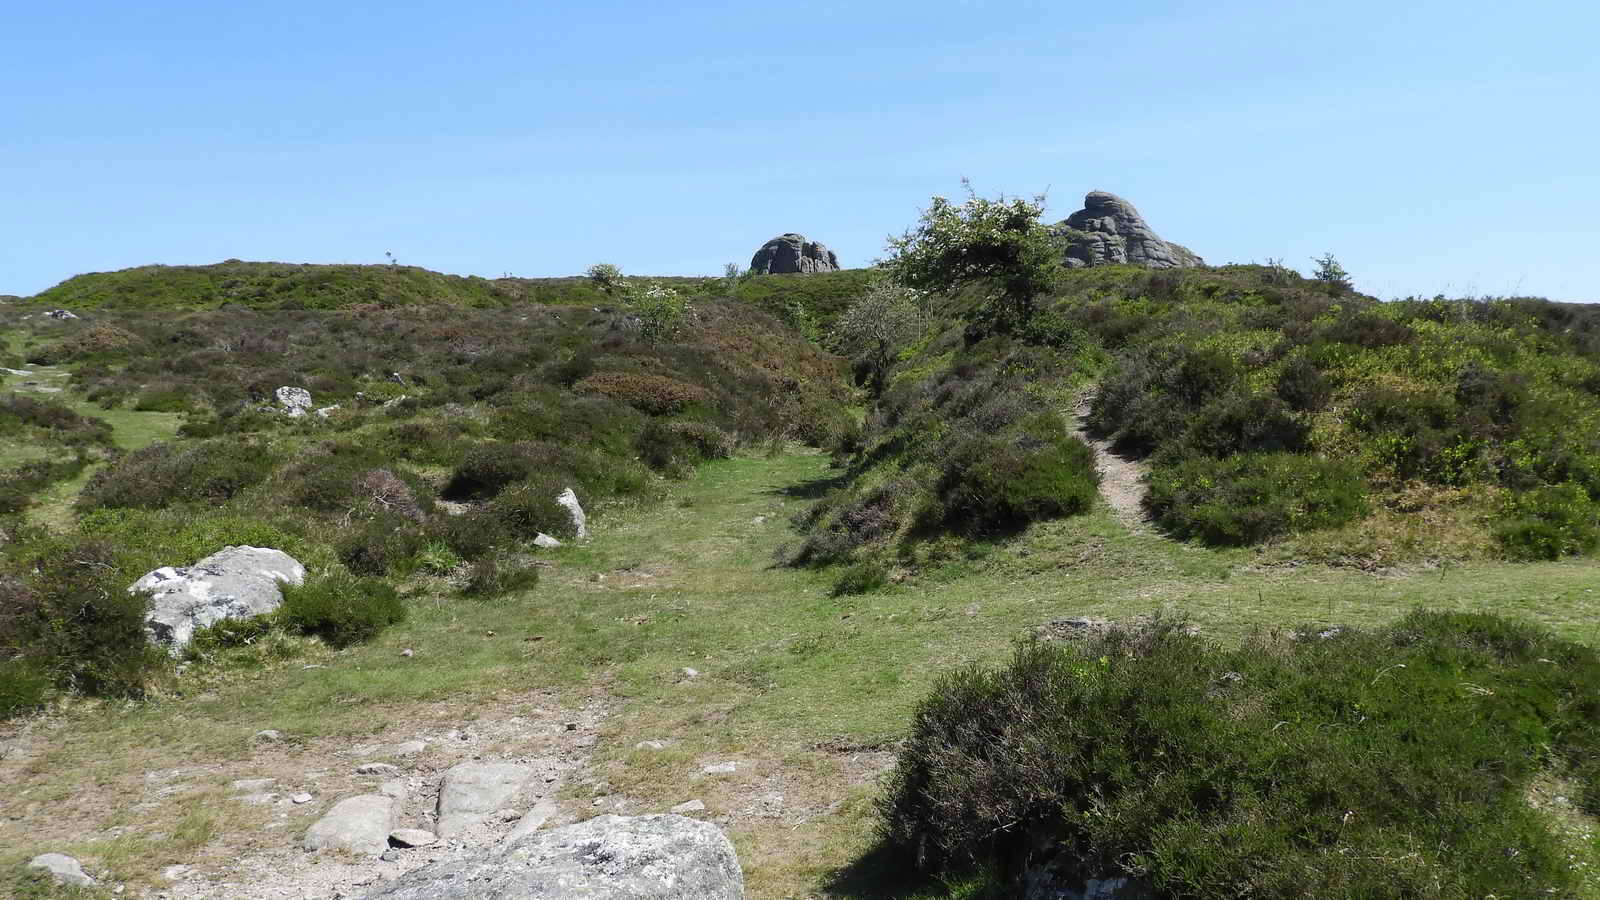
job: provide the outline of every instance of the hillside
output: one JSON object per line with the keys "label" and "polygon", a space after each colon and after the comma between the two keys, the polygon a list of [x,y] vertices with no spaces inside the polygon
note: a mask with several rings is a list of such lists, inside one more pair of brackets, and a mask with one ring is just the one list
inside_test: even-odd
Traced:
{"label": "hillside", "polygon": [[[17,799],[0,828],[0,883],[23,896],[65,897],[19,866],[37,852],[70,852],[102,881],[88,896],[356,897],[433,858],[460,859],[513,827],[496,816],[447,845],[367,856],[303,852],[300,837],[344,798],[395,790],[397,821],[430,829],[451,767],[489,761],[542,771],[504,805],[563,822],[678,810],[715,822],[736,844],[750,897],[1012,897],[1036,846],[1079,875],[1148,878],[1161,896],[1414,894],[1438,883],[1465,897],[1514,882],[1530,894],[1600,897],[1595,713],[1593,502],[1600,324],[1586,308],[1528,300],[1383,302],[1277,268],[1092,266],[1060,273],[1024,320],[999,320],[988,284],[922,293],[883,280],[884,270],[706,279],[461,279],[402,268],[228,264],[82,276],[76,305],[50,293],[0,307],[6,391],[0,426],[0,790]],[[146,650],[137,576],[240,544],[285,549],[308,570],[277,614],[203,630],[176,658]],[[253,271],[236,300],[208,294],[227,265]],[[570,487],[587,513],[587,539],[556,496]]]}
{"label": "hillside", "polygon": [[[1592,552],[1600,534],[1600,309],[1533,299],[1379,301],[1280,269],[1252,266],[1150,271],[1124,265],[1066,271],[1025,327],[1007,332],[981,320],[981,294],[935,298],[930,328],[900,349],[840,487],[810,513],[812,533],[796,562],[842,562],[916,569],[950,555],[962,540],[1002,538],[1030,522],[1084,509],[1031,505],[1019,473],[1046,480],[1089,476],[1081,458],[1048,464],[1004,448],[1007,440],[1067,446],[1061,424],[1076,425],[1080,395],[1088,399],[1088,434],[1149,472],[1146,511],[1165,534],[1220,546],[1254,545],[1265,559],[1317,560],[1367,567],[1444,563],[1484,557],[1547,558]],[[965,493],[975,477],[1010,485],[1014,497]]]}

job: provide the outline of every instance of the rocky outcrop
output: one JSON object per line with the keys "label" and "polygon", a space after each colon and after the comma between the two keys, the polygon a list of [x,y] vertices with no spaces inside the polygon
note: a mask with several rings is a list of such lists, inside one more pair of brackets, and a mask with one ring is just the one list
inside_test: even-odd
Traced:
{"label": "rocky outcrop", "polygon": [[275,611],[283,602],[279,582],[297,586],[303,584],[304,567],[292,557],[276,549],[232,545],[187,567],[163,567],[149,572],[127,588],[130,593],[147,592],[153,600],[144,620],[150,641],[167,647],[175,655],[190,641],[195,630],[226,619],[247,618]]}
{"label": "rocky outcrop", "polygon": [[482,821],[490,814],[502,808],[534,774],[529,767],[507,763],[462,763],[445,772],[437,804],[437,834],[445,838],[456,836]]}
{"label": "rocky outcrop", "polygon": [[803,235],[788,233],[769,240],[754,254],[749,269],[756,274],[776,274],[795,273],[806,274],[837,271],[840,267],[836,254],[819,242],[808,241]]}
{"label": "rocky outcrop", "polygon": [[401,900],[467,900],[471,898],[500,898],[504,900],[541,900],[545,898],[583,898],[601,900],[742,900],[743,877],[733,846],[714,824],[674,815],[627,817],[607,815],[569,826],[534,833],[514,843],[504,844],[467,859],[434,863],[410,872],[367,898]]}
{"label": "rocky outcrop", "polygon": [[33,857],[27,865],[27,868],[44,870],[54,882],[60,884],[78,887],[92,886],[95,882],[83,870],[79,861],[68,855],[57,853],[47,853]]}
{"label": "rocky outcrop", "polygon": [[292,418],[297,418],[305,415],[312,409],[312,397],[307,389],[289,386],[283,386],[276,389],[275,394],[276,399],[285,414]]}
{"label": "rocky outcrop", "polygon": [[1054,231],[1066,242],[1065,264],[1072,268],[1112,264],[1129,264],[1153,268],[1189,267],[1203,265],[1203,260],[1185,247],[1164,240],[1157,236],[1132,204],[1120,197],[1103,191],[1092,191],[1086,195],[1083,208],[1056,226]]}
{"label": "rocky outcrop", "polygon": [[339,802],[308,829],[302,843],[303,848],[309,851],[331,849],[372,856],[383,853],[388,846],[389,837],[394,828],[393,822],[397,799],[384,794],[367,794],[348,798]]}

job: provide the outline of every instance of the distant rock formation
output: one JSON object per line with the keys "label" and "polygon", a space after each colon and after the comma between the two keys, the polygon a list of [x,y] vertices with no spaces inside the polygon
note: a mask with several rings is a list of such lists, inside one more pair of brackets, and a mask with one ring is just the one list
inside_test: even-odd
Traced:
{"label": "distant rock formation", "polygon": [[802,234],[788,233],[769,240],[754,254],[749,269],[756,274],[811,273],[837,271],[840,267],[836,254],[819,242],[808,241]]}
{"label": "distant rock formation", "polygon": [[1160,239],[1131,203],[1109,192],[1093,191],[1086,195],[1083,208],[1056,226],[1054,231],[1066,241],[1065,264],[1072,268],[1112,264],[1129,264],[1153,268],[1189,267],[1203,265],[1203,260],[1185,247]]}

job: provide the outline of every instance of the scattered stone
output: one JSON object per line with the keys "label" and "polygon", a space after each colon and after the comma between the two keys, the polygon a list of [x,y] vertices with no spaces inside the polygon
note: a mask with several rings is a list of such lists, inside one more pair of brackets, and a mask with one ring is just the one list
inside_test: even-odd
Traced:
{"label": "scattered stone", "polygon": [[391,775],[399,772],[400,768],[394,765],[385,763],[366,763],[357,767],[356,772],[361,775]]}
{"label": "scattered stone", "polygon": [[407,658],[414,656],[414,651],[410,648],[406,648],[401,651],[399,655],[402,657]]}
{"label": "scattered stone", "polygon": [[339,802],[307,831],[303,843],[305,850],[339,849],[372,856],[383,853],[388,848],[388,839],[393,827],[392,819],[396,802],[393,798],[377,794],[367,794],[348,798]]}
{"label": "scattered stone", "polygon": [[231,784],[232,789],[239,791],[262,791],[272,786],[277,780],[273,778],[258,778],[254,779],[242,779],[233,781]]}
{"label": "scattered stone", "polygon": [[27,865],[28,868],[45,869],[56,883],[73,886],[90,886],[94,884],[94,880],[84,872],[79,861],[68,855],[57,853],[46,853],[32,858]]}
{"label": "scattered stone", "polygon": [[568,509],[578,540],[587,539],[589,535],[586,525],[586,515],[573,489],[569,487],[562,492],[556,499],[559,504]]}
{"label": "scattered stone", "polygon": [[381,854],[379,860],[386,862],[397,862],[401,860],[404,855],[397,849],[390,849]]}
{"label": "scattered stone", "polygon": [[171,881],[176,881],[180,880],[189,874],[191,870],[190,866],[183,864],[177,864],[166,867],[162,873],[164,879]]}
{"label": "scattered stone", "polygon": [[702,768],[702,773],[707,775],[726,774],[731,774],[736,772],[736,762],[727,762],[725,763],[707,765]]}
{"label": "scattered stone", "polygon": [[557,814],[557,809],[553,802],[547,801],[542,801],[521,816],[511,831],[502,839],[502,843],[511,844],[536,831]]}
{"label": "scattered stone", "polygon": [[269,792],[254,792],[239,796],[237,799],[241,802],[250,805],[269,805],[275,802],[279,796],[277,793]]}
{"label": "scattered stone", "polygon": [[556,548],[562,546],[561,541],[547,534],[541,532],[536,534],[533,540],[534,545],[541,548]]}
{"label": "scattered stone", "polygon": [[282,740],[282,733],[273,729],[265,729],[257,732],[254,736],[254,739],[265,742],[274,742]]}
{"label": "scattered stone", "polygon": [[331,414],[341,408],[338,404],[320,408],[315,410],[317,416],[324,419],[329,418]]}
{"label": "scattered stone", "polygon": [[705,803],[698,799],[693,799],[676,805],[671,808],[671,813],[680,814],[702,811],[706,809]]}
{"label": "scattered stone", "polygon": [[660,750],[665,749],[665,743],[658,740],[646,740],[636,743],[635,749],[641,749]]}
{"label": "scattered stone", "polygon": [[534,774],[529,767],[507,763],[462,763],[451,768],[444,774],[437,805],[437,834],[442,837],[452,837],[483,821],[488,815],[501,808]]}
{"label": "scattered stone", "polygon": [[312,398],[310,392],[303,388],[284,386],[275,389],[275,396],[286,415],[292,418],[298,418],[307,414],[312,409]]}
{"label": "scattered stone", "polygon": [[820,242],[809,241],[802,235],[794,233],[785,233],[766,242],[753,256],[749,269],[756,274],[779,274],[792,273],[807,274],[836,271],[840,268],[837,255]]}
{"label": "scattered stone", "polygon": [[391,831],[388,837],[389,844],[393,847],[406,848],[424,847],[432,844],[438,839],[434,833],[421,829],[405,828]]}
{"label": "scattered stone", "polygon": [[684,678],[689,679],[697,678],[700,674],[698,670],[690,667],[684,667],[681,671]]}
{"label": "scattered stone", "polygon": [[419,740],[412,740],[399,743],[390,747],[384,755],[395,757],[408,757],[422,753],[426,747],[426,743]]}
{"label": "scattered stone", "polygon": [[44,313],[45,316],[57,320],[75,320],[81,318],[67,309],[55,309]]}
{"label": "scattered stone", "polygon": [[305,567],[288,555],[276,549],[245,546],[230,546],[187,567],[163,567],[149,572],[127,588],[130,593],[148,593],[152,599],[144,621],[150,642],[166,646],[175,657],[191,639],[195,630],[224,620],[247,618],[273,612],[283,603],[279,582],[302,585]]}
{"label": "scattered stone", "polygon": [[606,815],[573,825],[531,834],[512,844],[487,849],[465,859],[432,863],[405,875],[367,897],[400,900],[465,900],[488,897],[540,900],[581,897],[602,900],[743,900],[743,877],[735,852],[725,835],[712,823],[674,815],[630,817]]}
{"label": "scattered stone", "polygon": [[1066,241],[1065,264],[1072,268],[1112,264],[1129,264],[1151,268],[1193,267],[1204,264],[1200,257],[1180,245],[1167,242],[1158,237],[1129,202],[1113,194],[1101,191],[1092,191],[1085,196],[1084,207],[1056,226],[1054,231]]}
{"label": "scattered stone", "polygon": [[298,805],[310,802],[314,799],[312,794],[305,792],[300,792],[290,796],[290,798],[293,803]]}

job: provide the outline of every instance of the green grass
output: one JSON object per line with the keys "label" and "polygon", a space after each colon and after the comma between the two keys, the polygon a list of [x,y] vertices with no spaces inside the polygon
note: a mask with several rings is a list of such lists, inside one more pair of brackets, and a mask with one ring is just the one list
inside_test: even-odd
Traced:
{"label": "green grass", "polygon": [[[909,886],[881,894],[854,862],[871,847],[875,782],[851,775],[850,759],[905,736],[911,712],[939,675],[965,662],[997,663],[1032,626],[1067,616],[1124,617],[1164,610],[1185,613],[1208,634],[1234,647],[1253,628],[1312,621],[1384,626],[1417,606],[1503,614],[1542,623],[1566,638],[1600,644],[1600,567],[1592,559],[1532,564],[1482,563],[1400,576],[1312,565],[1263,569],[1250,551],[1205,549],[1125,531],[1102,506],[1081,517],[1037,525],[1010,543],[982,545],[911,583],[864,595],[833,598],[831,573],[772,567],[776,545],[798,539],[786,519],[804,507],[810,487],[831,475],[821,454],[786,453],[770,458],[742,457],[706,464],[658,507],[611,510],[591,542],[558,550],[536,590],[486,604],[429,593],[412,598],[412,616],[368,645],[335,652],[296,638],[292,660],[246,650],[163,690],[160,700],[127,708],[85,706],[58,721],[51,749],[25,771],[1,770],[0,787],[10,796],[129,782],[162,758],[202,759],[247,774],[250,734],[267,726],[292,734],[296,748],[368,735],[439,704],[486,715],[551,686],[573,700],[600,691],[612,705],[593,765],[607,782],[658,810],[700,794],[713,809],[741,809],[768,778],[785,778],[794,801],[817,801],[820,811],[799,824],[738,819],[732,828],[753,898],[817,894],[919,897]],[[92,829],[119,804],[78,809],[85,821],[29,814],[30,838],[0,854],[0,865]],[[693,780],[697,760],[741,759],[740,775],[717,787]],[[673,742],[666,757],[632,749],[646,737]],[[140,813],[115,812],[148,824],[173,811],[161,804]],[[151,849],[123,862],[132,871],[163,855]],[[404,667],[393,663],[401,647],[417,651]],[[702,674],[686,681],[685,665]]]}

